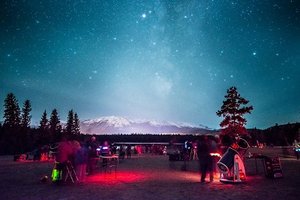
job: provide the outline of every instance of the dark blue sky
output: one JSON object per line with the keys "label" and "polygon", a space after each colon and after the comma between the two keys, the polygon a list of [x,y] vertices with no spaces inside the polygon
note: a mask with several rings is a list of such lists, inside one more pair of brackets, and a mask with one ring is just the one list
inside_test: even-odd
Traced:
{"label": "dark blue sky", "polygon": [[[165,1],[161,0],[143,1],[112,0],[92,1],[77,0],[69,1],[1,0],[0,5],[0,66],[1,70],[0,99],[3,103],[7,93],[12,92],[17,96],[21,107],[25,99],[31,100],[33,121],[39,121],[44,110],[50,115],[52,109],[57,108],[61,119],[65,121],[68,110],[72,109],[79,114],[80,120],[110,115],[122,116],[137,119],[164,120],[178,122],[185,122],[196,125],[203,124],[212,128],[219,128],[220,119],[215,113],[221,106],[227,89],[231,86],[236,86],[241,95],[249,100],[254,109],[251,115],[246,115],[248,122],[247,127],[265,128],[275,124],[300,121],[300,0],[263,0],[231,1],[207,0]],[[3,117],[3,106],[0,113]]]}

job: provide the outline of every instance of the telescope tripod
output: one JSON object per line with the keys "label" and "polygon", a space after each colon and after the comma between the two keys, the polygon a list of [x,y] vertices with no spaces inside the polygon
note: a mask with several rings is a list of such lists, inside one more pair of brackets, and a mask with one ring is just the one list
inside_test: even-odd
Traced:
{"label": "telescope tripod", "polygon": [[71,162],[69,160],[66,164],[66,176],[64,181],[66,182],[68,179],[69,177],[74,184],[76,182],[74,181],[79,181],[78,177],[77,176],[76,172]]}

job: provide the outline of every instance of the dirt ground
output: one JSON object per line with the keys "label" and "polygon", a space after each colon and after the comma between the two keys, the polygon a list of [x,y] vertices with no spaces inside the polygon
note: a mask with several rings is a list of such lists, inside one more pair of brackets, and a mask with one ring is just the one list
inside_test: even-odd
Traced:
{"label": "dirt ground", "polygon": [[55,185],[49,180],[41,183],[40,178],[46,175],[50,177],[53,164],[53,162],[14,162],[12,156],[4,156],[0,157],[0,199],[53,199],[57,200],[78,199],[82,200],[86,199],[129,200],[133,199],[150,200],[168,199],[175,200],[223,199],[227,200],[234,199],[244,200],[255,199],[285,199],[287,200],[300,198],[300,161],[293,158],[281,158],[281,162],[283,171],[283,178],[277,179],[270,179],[265,177],[262,162],[261,160],[257,159],[257,169],[254,159],[246,159],[245,164],[247,175],[247,182],[239,184],[226,184],[219,182],[217,174],[213,182],[204,184],[200,182],[200,175],[198,172],[198,161],[192,161],[188,162],[186,171],[182,170],[183,161],[170,162],[167,156],[149,155],[141,155],[120,161],[118,168],[116,173],[104,173],[98,169],[94,175],[88,176],[85,184],[74,184],[71,182],[61,185]]}

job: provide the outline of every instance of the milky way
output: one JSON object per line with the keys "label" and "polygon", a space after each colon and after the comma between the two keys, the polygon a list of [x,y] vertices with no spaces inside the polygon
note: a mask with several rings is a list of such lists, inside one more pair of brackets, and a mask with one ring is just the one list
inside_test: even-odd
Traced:
{"label": "milky way", "polygon": [[[239,1],[197,0],[175,1],[129,1],[125,0],[89,1],[45,1],[25,0],[21,1],[1,0],[0,5],[0,63],[1,71],[0,100],[3,101],[8,92],[13,92],[21,105],[25,99],[31,100],[33,121],[39,121],[44,110],[49,113],[57,107],[61,119],[65,120],[69,110],[74,109],[81,119],[85,119],[111,115],[123,116],[135,119],[151,119],[190,123],[196,125],[203,124],[212,128],[218,128],[221,119],[215,114],[222,104],[227,89],[231,86],[236,86],[241,95],[249,100],[254,109],[251,115],[246,115],[248,122],[247,127],[265,128],[272,125],[300,121],[300,1],[292,0],[272,0],[268,1],[256,0]],[[3,106],[0,113],[3,117]]]}

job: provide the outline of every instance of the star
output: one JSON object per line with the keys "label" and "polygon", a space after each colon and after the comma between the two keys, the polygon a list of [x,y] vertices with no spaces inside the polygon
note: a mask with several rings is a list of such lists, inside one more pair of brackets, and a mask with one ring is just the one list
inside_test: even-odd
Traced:
{"label": "star", "polygon": [[[84,114],[83,119],[107,113],[111,115],[139,115],[145,118],[153,118],[160,117],[164,120],[174,120],[175,114],[179,120],[204,123],[215,128],[219,128],[215,114],[219,102],[202,100],[209,106],[203,108],[201,103],[193,105],[179,103],[182,94],[188,99],[202,99],[201,94],[206,92],[208,99],[215,98],[215,94],[221,98],[226,91],[226,87],[235,86],[258,108],[266,103],[265,91],[275,97],[272,103],[277,104],[281,99],[280,89],[287,88],[291,106],[296,104],[300,94],[293,92],[299,90],[300,80],[297,76],[300,72],[298,49],[296,44],[299,39],[300,31],[298,27],[300,10],[294,0],[282,3],[278,0],[271,1],[268,5],[255,1],[246,1],[242,3],[232,0],[220,4],[215,0],[210,0],[200,4],[187,4],[180,1],[151,1],[141,0],[135,4],[128,1],[116,2],[107,0],[103,3],[74,4],[74,6],[64,1],[59,4],[38,3],[31,7],[29,12],[27,3],[15,3],[9,0],[1,10],[1,25],[2,31],[0,44],[1,48],[0,61],[1,71],[0,100],[4,100],[2,89],[18,93],[20,97],[27,97],[34,102],[36,107],[48,108],[53,102],[39,101],[37,95],[28,93],[38,88],[35,84],[39,81],[45,84],[43,95],[50,95],[57,99],[58,110],[62,108],[65,99],[55,95],[68,89],[74,97],[86,95],[86,99],[91,99],[91,106],[99,109],[86,110],[86,100],[76,102],[79,112]],[[262,109],[251,115],[249,126],[265,127],[273,123],[271,114]],[[294,119],[294,110],[277,118],[279,123]],[[33,109],[33,118],[38,121],[43,109]],[[128,101],[138,105],[136,110],[127,105]],[[73,83],[74,78],[81,84],[81,91]],[[173,114],[171,106],[178,106],[178,113]],[[22,80],[28,90],[20,91],[18,84],[23,87]],[[210,120],[200,114],[204,108]],[[262,86],[260,95],[253,89]],[[164,108],[161,112],[155,114],[154,110]],[[140,99],[132,98],[133,94],[138,94]],[[152,101],[159,96],[161,101]],[[56,80],[63,85],[53,84]],[[285,110],[292,110],[285,104]],[[213,87],[213,93],[207,92]],[[100,91],[94,96],[94,91]],[[145,88],[150,89],[144,93]],[[271,78],[265,78],[268,74]]]}

